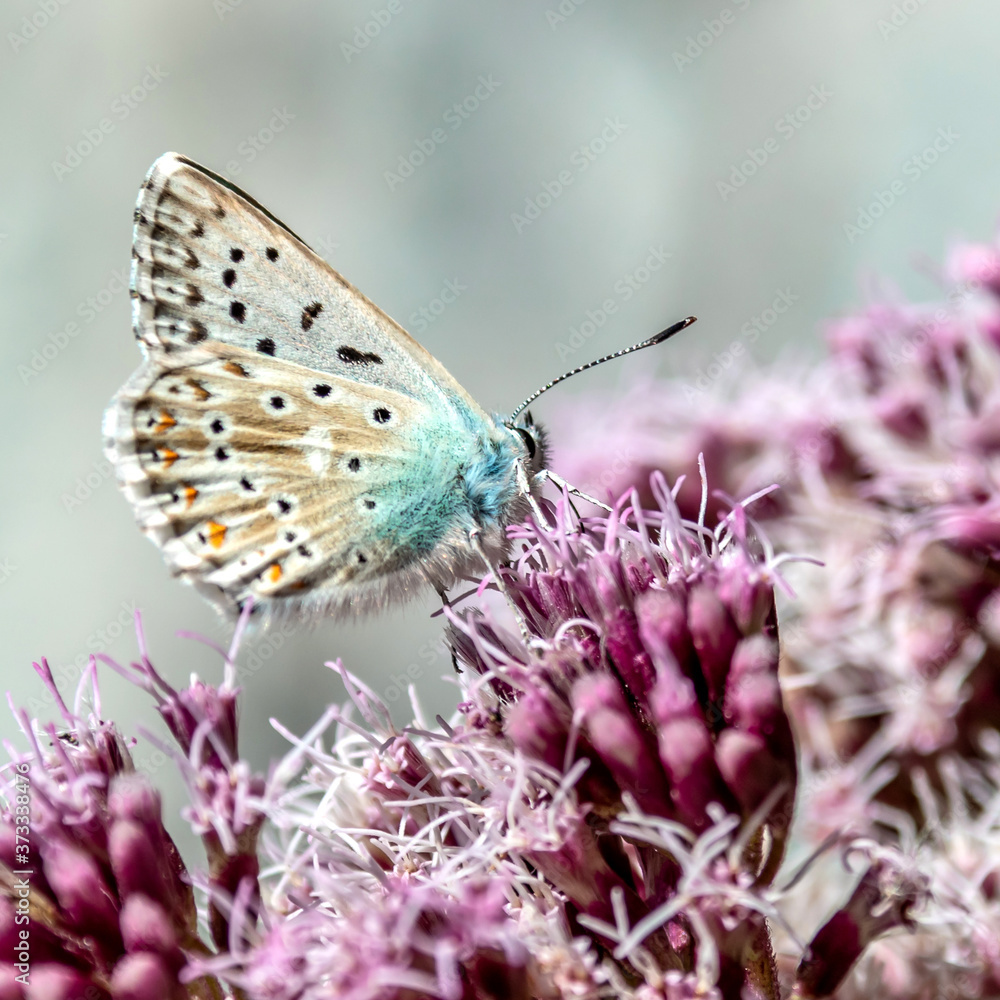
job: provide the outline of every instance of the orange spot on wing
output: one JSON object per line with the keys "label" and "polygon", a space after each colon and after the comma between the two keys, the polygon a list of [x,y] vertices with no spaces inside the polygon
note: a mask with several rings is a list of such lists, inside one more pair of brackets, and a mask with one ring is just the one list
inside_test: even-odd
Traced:
{"label": "orange spot on wing", "polygon": [[213,521],[209,521],[207,526],[208,530],[207,533],[209,542],[216,550],[222,546],[227,530],[226,526]]}
{"label": "orange spot on wing", "polygon": [[172,465],[179,457],[178,453],[168,448],[163,448],[158,451],[158,455],[162,458],[165,469],[169,469]]}
{"label": "orange spot on wing", "polygon": [[209,398],[211,393],[206,390],[202,384],[202,383],[192,378],[188,378],[186,381],[187,385],[191,387],[196,397],[199,401],[203,401]]}
{"label": "orange spot on wing", "polygon": [[248,372],[240,363],[233,361],[228,361],[223,365],[223,369],[231,374],[242,377],[250,377]]}
{"label": "orange spot on wing", "polygon": [[183,494],[187,502],[186,509],[190,508],[198,494],[198,490],[191,486],[189,486],[183,489]]}
{"label": "orange spot on wing", "polygon": [[160,421],[154,428],[154,433],[162,433],[171,427],[176,426],[176,420],[165,410],[161,410]]}
{"label": "orange spot on wing", "polygon": [[277,563],[273,563],[267,571],[268,580],[272,583],[277,583],[280,579],[282,575],[282,571],[281,566]]}

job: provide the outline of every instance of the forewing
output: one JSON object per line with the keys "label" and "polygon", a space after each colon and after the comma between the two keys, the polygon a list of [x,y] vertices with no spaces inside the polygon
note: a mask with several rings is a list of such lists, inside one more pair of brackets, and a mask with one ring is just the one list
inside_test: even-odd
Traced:
{"label": "forewing", "polygon": [[215,341],[292,362],[347,379],[385,388],[450,407],[456,399],[479,415],[486,416],[442,366],[410,336],[254,200],[222,178],[177,154],[167,153],[156,161],[143,183],[135,213],[132,283],[135,333],[157,359],[167,366],[192,363],[189,353]]}

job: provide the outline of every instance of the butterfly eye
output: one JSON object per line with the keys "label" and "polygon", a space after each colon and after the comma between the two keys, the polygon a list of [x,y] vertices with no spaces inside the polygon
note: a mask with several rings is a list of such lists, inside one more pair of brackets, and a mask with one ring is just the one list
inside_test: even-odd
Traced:
{"label": "butterfly eye", "polygon": [[534,436],[526,429],[520,426],[513,428],[521,437],[528,452],[529,458],[534,459],[536,452],[536,442]]}

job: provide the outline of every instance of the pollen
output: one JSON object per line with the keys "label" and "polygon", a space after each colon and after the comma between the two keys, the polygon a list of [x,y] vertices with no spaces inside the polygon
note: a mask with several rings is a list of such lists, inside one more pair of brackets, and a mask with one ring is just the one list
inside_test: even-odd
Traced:
{"label": "pollen", "polygon": [[207,527],[208,540],[212,547],[218,549],[222,546],[227,530],[226,526],[213,521],[209,521]]}
{"label": "pollen", "polygon": [[176,426],[176,420],[165,410],[161,410],[160,419],[154,428],[154,433],[163,433],[171,427]]}

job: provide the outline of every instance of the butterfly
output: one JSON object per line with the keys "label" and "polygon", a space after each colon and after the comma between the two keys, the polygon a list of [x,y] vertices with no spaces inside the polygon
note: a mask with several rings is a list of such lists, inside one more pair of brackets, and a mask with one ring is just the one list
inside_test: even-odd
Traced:
{"label": "butterfly", "polygon": [[142,184],[134,216],[131,285],[134,330],[145,361],[109,403],[104,420],[105,452],[145,534],[160,548],[171,571],[231,617],[250,599],[259,611],[311,618],[364,612],[432,585],[441,594],[476,567],[495,566],[508,553],[506,526],[524,518],[539,498],[545,462],[545,437],[528,415],[516,421],[487,413],[427,351],[260,204],[222,177],[182,156],[170,152],[156,160]]}

